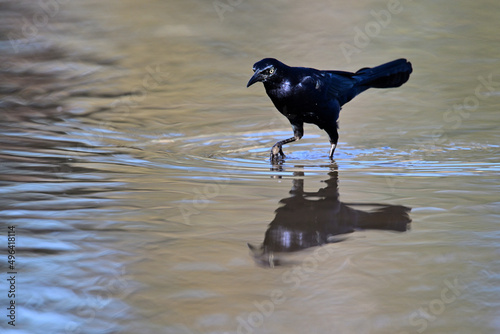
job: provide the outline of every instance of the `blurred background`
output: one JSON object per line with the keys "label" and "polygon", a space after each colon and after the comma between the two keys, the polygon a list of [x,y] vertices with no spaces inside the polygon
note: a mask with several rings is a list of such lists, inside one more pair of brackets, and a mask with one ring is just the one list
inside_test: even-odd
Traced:
{"label": "blurred background", "polygon": [[[16,327],[7,324],[8,254],[0,256],[2,275],[0,296],[2,332],[35,333],[492,333],[500,332],[499,194],[500,186],[498,111],[500,107],[499,2],[383,0],[301,2],[297,1],[201,0],[167,1],[22,0],[0,2],[0,204],[1,248],[7,250],[8,225],[16,227]],[[369,90],[344,106],[340,119],[340,138],[334,161],[328,160],[328,135],[313,125],[306,125],[303,140],[285,146],[286,161],[276,166],[269,163],[269,150],[276,141],[292,136],[291,127],[272,105],[261,84],[246,88],[255,61],[272,56],[289,65],[351,71],[403,57],[412,61],[414,72],[404,87],[387,90]],[[409,231],[364,230],[330,239],[331,243],[287,254],[266,252],[258,260],[246,244],[261,245],[269,225],[285,207],[298,211],[283,221],[283,229],[307,216],[332,236],[340,208],[354,204],[411,208]],[[284,232],[281,242],[302,242],[304,229]],[[290,207],[291,198],[302,198]]]}

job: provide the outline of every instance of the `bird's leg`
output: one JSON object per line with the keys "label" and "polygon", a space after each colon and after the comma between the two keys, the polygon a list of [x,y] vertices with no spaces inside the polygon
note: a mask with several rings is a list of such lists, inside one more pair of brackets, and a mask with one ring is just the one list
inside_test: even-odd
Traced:
{"label": "bird's leg", "polygon": [[328,129],[327,132],[330,138],[331,147],[330,148],[329,157],[332,161],[333,159],[334,152],[337,146],[339,136],[337,127],[336,127],[332,129]]}
{"label": "bird's leg", "polygon": [[336,143],[332,143],[331,146],[329,154],[329,158],[333,160],[334,151],[335,151],[337,145]]}
{"label": "bird's leg", "polygon": [[280,158],[284,158],[285,156],[282,150],[282,145],[292,142],[297,140],[296,137],[293,137],[280,141],[273,145],[272,149],[271,150],[271,160],[276,160]]}
{"label": "bird's leg", "polygon": [[284,158],[285,156],[282,150],[282,145],[301,139],[303,135],[303,124],[304,123],[295,121],[292,123],[292,127],[294,132],[294,137],[289,138],[281,141],[279,141],[272,147],[270,156],[272,161],[275,161]]}

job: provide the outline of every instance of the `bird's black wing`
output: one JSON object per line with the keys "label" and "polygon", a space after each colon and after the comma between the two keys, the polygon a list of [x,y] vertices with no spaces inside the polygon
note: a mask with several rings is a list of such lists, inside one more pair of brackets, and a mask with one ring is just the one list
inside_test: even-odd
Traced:
{"label": "bird's black wing", "polygon": [[351,78],[351,74],[346,72],[328,72],[307,68],[294,68],[295,72],[292,80],[293,92],[289,99],[288,104],[300,121],[316,124],[322,129],[331,129],[335,130],[337,127],[336,122],[339,116],[341,102],[345,101],[345,92],[349,92],[353,87],[356,80]]}
{"label": "bird's black wing", "polygon": [[341,106],[348,102],[358,94],[362,91],[358,90],[357,83],[360,81],[355,77],[355,73],[340,71],[322,71],[322,77],[323,75],[327,93],[327,97],[331,99],[336,99]]}
{"label": "bird's black wing", "polygon": [[355,77],[355,73],[339,71],[322,71],[305,68],[296,68],[304,70],[300,72],[298,83],[295,87],[294,93],[300,96],[301,100],[313,100],[316,102],[325,103],[330,100],[334,99],[340,101],[345,99],[344,96],[349,94],[359,80]]}

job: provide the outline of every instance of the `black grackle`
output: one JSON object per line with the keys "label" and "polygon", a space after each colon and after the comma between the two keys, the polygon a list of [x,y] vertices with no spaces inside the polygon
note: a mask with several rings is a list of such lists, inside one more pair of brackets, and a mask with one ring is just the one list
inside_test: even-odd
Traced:
{"label": "black grackle", "polygon": [[411,63],[404,59],[399,59],[371,68],[362,68],[355,73],[340,71],[322,71],[311,68],[297,67],[290,67],[273,58],[266,58],[254,64],[253,68],[254,74],[248,83],[247,87],[259,81],[263,82],[266,91],[277,109],[290,121],[294,133],[294,137],[279,141],[272,147],[270,159],[274,161],[284,157],[282,145],[298,140],[303,136],[303,123],[313,123],[328,133],[331,145],[329,157],[332,158],[338,141],[338,127],[337,123],[342,106],[360,93],[370,88],[386,88],[399,87],[407,81],[412,71]]}

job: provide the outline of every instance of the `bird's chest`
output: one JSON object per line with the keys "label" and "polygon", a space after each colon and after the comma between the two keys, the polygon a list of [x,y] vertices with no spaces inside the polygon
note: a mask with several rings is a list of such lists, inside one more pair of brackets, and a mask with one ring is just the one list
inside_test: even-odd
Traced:
{"label": "bird's chest", "polygon": [[274,100],[284,101],[293,100],[296,95],[297,91],[295,86],[289,81],[288,80],[284,80],[284,81],[275,84],[267,90],[268,95]]}

